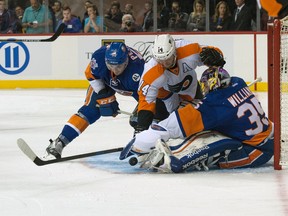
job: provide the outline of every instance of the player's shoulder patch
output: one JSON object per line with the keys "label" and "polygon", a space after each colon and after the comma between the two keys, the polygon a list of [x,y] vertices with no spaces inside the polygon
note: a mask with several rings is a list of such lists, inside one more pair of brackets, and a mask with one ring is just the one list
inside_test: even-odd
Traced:
{"label": "player's shoulder patch", "polygon": [[98,64],[95,58],[92,58],[90,62],[90,65],[91,69],[96,70],[94,69],[98,68]]}
{"label": "player's shoulder patch", "polygon": [[140,74],[136,73],[133,73],[132,76],[132,80],[135,82],[139,82],[141,77]]}

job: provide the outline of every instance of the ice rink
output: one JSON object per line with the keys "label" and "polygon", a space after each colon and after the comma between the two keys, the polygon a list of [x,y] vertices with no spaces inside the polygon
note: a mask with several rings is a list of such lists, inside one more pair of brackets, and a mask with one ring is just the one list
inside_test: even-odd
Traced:
{"label": "ice rink", "polygon": [[[119,153],[116,153],[38,167],[18,148],[16,142],[17,138],[23,138],[38,155],[43,155],[50,138],[55,139],[61,131],[64,124],[82,105],[85,97],[85,90],[50,90],[0,90],[0,136],[1,144],[0,159],[0,216],[96,216],[148,216],[171,216],[182,215],[209,216],[213,215],[232,216],[284,216],[288,215],[288,170],[274,171],[272,161],[264,167],[254,169],[228,170],[214,170],[206,172],[193,172],[182,174],[163,174],[148,172],[132,167],[125,161],[118,161]],[[114,118],[102,118],[64,149],[63,156],[83,153],[125,146],[132,136],[133,130],[128,124],[129,119],[127,115],[122,114]],[[121,110],[132,112],[136,103],[131,98],[118,96]],[[263,93],[256,93],[266,111],[267,109],[267,95]]]}

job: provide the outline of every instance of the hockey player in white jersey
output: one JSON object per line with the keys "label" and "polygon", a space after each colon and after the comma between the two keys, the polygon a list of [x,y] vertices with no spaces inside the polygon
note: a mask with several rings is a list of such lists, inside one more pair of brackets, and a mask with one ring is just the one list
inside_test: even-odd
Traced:
{"label": "hockey player in white jersey", "polygon": [[214,65],[219,66],[223,66],[225,62],[222,51],[219,48],[210,46],[201,46],[197,43],[193,43],[185,40],[174,40],[171,35],[168,34],[156,35],[152,50],[152,57],[149,62],[145,63],[144,70],[139,84],[138,95],[139,93],[138,114],[138,123],[135,129],[135,133],[148,129],[153,120],[155,112],[156,99],[162,100],[165,104],[167,111],[170,113],[176,109],[182,101],[191,101],[198,98],[202,98],[202,95],[195,70],[196,67],[205,65],[210,66]]}

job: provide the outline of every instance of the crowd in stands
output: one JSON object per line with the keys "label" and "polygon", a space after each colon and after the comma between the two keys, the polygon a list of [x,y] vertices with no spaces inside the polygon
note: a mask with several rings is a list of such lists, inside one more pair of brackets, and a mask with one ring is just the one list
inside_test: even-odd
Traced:
{"label": "crowd in stands", "polygon": [[[61,23],[65,23],[66,27],[63,33],[88,33],[111,32],[151,32],[155,31],[162,32],[186,32],[209,31],[249,31],[258,30],[265,31],[269,18],[267,14],[264,10],[260,10],[260,18],[260,29],[256,27],[257,23],[256,14],[257,7],[256,0],[219,0],[209,1],[209,11],[207,11],[206,0],[157,0],[157,28],[154,28],[155,20],[154,22],[153,0],[149,0],[144,2],[138,1],[130,1],[132,2],[121,6],[121,0],[115,1],[105,1],[109,8],[100,10],[97,6],[100,2],[95,3],[89,0],[86,0],[83,6],[85,9],[85,14],[76,14],[73,11],[73,5],[67,5],[67,1],[61,0],[27,0],[25,4],[21,1],[14,1],[0,0],[0,26],[1,34],[10,33],[25,33],[30,34],[49,33],[54,32]],[[140,10],[135,11],[136,3],[138,8],[140,4]],[[83,5],[83,0],[78,2]]]}

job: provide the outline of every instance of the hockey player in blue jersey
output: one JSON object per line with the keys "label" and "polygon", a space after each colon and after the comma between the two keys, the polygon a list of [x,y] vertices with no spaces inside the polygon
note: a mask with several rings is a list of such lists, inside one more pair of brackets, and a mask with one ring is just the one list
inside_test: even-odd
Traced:
{"label": "hockey player in blue jersey", "polygon": [[89,125],[94,123],[102,116],[117,116],[119,109],[118,103],[115,96],[115,92],[124,95],[131,96],[138,101],[138,96],[137,92],[140,78],[142,74],[145,63],[140,53],[120,42],[112,42],[110,45],[101,47],[93,53],[90,63],[85,72],[86,77],[90,84],[87,90],[85,102],[83,106],[79,109],[77,113],[72,116],[65,125],[60,134],[55,140],[50,140],[50,144],[46,150],[46,156],[43,157],[49,159],[56,158],[61,158],[63,148],[82,133]]}
{"label": "hockey player in blue jersey", "polygon": [[[121,153],[120,159],[124,159],[132,155],[137,155],[144,160],[141,165],[142,168],[155,168],[167,172],[172,172],[177,173],[193,169],[209,169],[210,166],[216,165],[221,168],[239,168],[256,167],[264,164],[270,160],[273,155],[273,137],[274,129],[273,124],[266,116],[259,102],[253,93],[249,89],[243,79],[236,77],[230,77],[227,71],[222,68],[213,67],[206,70],[202,75],[200,82],[201,87],[204,94],[204,99],[194,106],[190,104],[171,113],[168,118],[156,124],[151,125],[149,129],[136,135],[124,149]],[[166,142],[171,138],[186,138],[186,140],[177,146],[169,147]]]}

